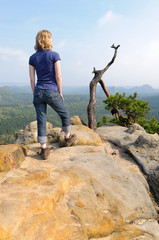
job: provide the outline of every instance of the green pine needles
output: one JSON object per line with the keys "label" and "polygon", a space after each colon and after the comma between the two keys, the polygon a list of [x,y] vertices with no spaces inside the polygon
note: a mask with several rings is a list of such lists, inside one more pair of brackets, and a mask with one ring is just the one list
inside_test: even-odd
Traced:
{"label": "green pine needles", "polygon": [[122,124],[122,116],[121,118],[119,117],[124,115],[124,116],[125,121],[127,117],[127,121],[129,125],[130,124],[135,123],[138,118],[142,117],[146,117],[146,115],[150,110],[148,101],[145,101],[145,102],[139,99],[137,99],[137,93],[134,93],[134,95],[129,95],[127,98],[124,92],[123,94],[116,93],[113,97],[112,95],[105,100],[103,102],[106,104],[105,109],[110,110],[112,109],[114,112],[112,111],[112,115],[115,112],[119,118],[119,120]]}
{"label": "green pine needles", "polygon": [[[117,93],[113,96],[113,95],[110,96],[105,100],[102,101],[106,104],[105,109],[110,110],[111,110],[112,115],[115,115],[113,119],[110,120],[110,122],[113,122],[123,126],[127,127],[135,123],[139,123],[148,133],[159,133],[159,122],[154,118],[156,117],[152,117],[152,119],[148,121],[146,117],[150,110],[149,103],[148,101],[142,101],[141,99],[137,99],[137,94],[136,92],[132,95],[126,96],[126,94],[125,93],[121,94]],[[104,125],[106,123],[105,118],[106,120],[106,116],[104,114],[102,121],[101,123],[101,121],[97,123],[97,127]]]}

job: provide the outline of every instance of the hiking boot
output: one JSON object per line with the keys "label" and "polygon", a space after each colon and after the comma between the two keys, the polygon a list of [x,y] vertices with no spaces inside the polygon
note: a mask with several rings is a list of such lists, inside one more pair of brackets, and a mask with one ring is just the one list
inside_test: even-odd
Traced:
{"label": "hiking boot", "polygon": [[41,152],[40,155],[41,155],[43,160],[46,160],[50,153],[50,152],[49,148],[45,147],[47,148],[42,149],[44,148],[41,148]]}
{"label": "hiking boot", "polygon": [[75,134],[71,135],[70,133],[70,136],[67,140],[65,137],[65,147],[69,147],[70,146],[74,143],[77,138],[77,137]]}

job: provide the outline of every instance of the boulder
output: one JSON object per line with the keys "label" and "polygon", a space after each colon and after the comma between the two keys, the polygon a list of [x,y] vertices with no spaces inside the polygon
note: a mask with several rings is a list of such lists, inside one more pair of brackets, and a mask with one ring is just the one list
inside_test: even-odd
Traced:
{"label": "boulder", "polygon": [[143,128],[142,127],[138,128],[137,128],[135,124],[135,126],[131,126],[128,128],[114,124],[107,124],[107,125],[97,128],[95,132],[99,134],[104,140],[105,141],[111,142],[114,144],[118,145],[119,147],[123,147],[123,148],[128,146],[129,145],[133,144],[139,136],[145,132]]}
{"label": "boulder", "polygon": [[49,132],[48,130],[47,138],[49,143],[55,143],[59,142],[59,140],[61,133],[61,128],[52,128]]}
{"label": "boulder", "polygon": [[[18,144],[25,144],[36,143],[37,141],[37,121],[36,121],[29,123],[23,130],[19,130],[16,134],[16,139],[15,143]],[[46,129],[47,135],[48,135],[50,131],[53,127],[53,125],[51,123],[47,122],[46,125]]]}
{"label": "boulder", "polygon": [[[75,142],[74,141],[73,146],[80,145],[91,145],[98,146],[102,145],[102,141],[99,135],[96,133],[91,129],[83,125],[73,125],[72,128],[71,132],[72,134],[76,134],[77,138]],[[60,147],[63,147],[64,145],[64,133],[60,135],[59,142]]]}
{"label": "boulder", "polygon": [[25,157],[27,153],[27,147],[18,145],[19,144],[9,144],[7,145],[0,145],[0,172],[6,172],[12,169],[12,168],[16,168],[20,166],[21,162],[24,161]]}
{"label": "boulder", "polygon": [[80,120],[79,116],[75,116],[71,117],[70,121],[71,119],[71,125],[82,125],[83,124],[81,118]]}
{"label": "boulder", "polygon": [[134,124],[132,125],[125,131],[132,134],[133,133],[137,130],[139,130],[143,132],[143,133],[147,133],[146,132],[144,129],[145,128],[143,128],[138,124]]}
{"label": "boulder", "polygon": [[[97,134],[92,130],[86,126],[82,124],[82,120],[77,116],[75,116],[71,118],[72,130],[71,129],[72,135],[74,132],[77,136],[77,139],[74,145],[93,145],[97,146],[102,144],[102,141],[98,134]],[[16,135],[16,139],[15,143],[18,144],[26,144],[37,143],[37,121],[34,121],[27,125],[24,129],[25,130],[19,130]],[[51,143],[57,143],[59,142],[60,147],[64,146],[64,133],[61,132],[61,128],[53,128],[52,123],[51,125],[48,121],[47,124],[47,134],[48,142]]]}

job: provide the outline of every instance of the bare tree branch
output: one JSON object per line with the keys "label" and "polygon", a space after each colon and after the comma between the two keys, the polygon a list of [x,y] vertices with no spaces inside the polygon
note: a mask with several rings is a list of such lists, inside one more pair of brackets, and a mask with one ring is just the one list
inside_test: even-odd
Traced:
{"label": "bare tree branch", "polygon": [[113,63],[117,55],[117,51],[120,46],[121,45],[119,45],[115,47],[114,44],[110,47],[115,49],[114,55],[112,59],[103,70],[104,72],[103,73],[108,70],[108,69]]}
{"label": "bare tree branch", "polygon": [[91,129],[96,129],[96,120],[95,109],[94,109],[96,102],[96,87],[99,81],[100,85],[101,83],[102,88],[108,98],[109,94],[110,95],[107,89],[106,88],[104,83],[102,79],[103,74],[104,74],[113,63],[115,60],[117,55],[117,51],[120,46],[121,45],[119,45],[115,47],[114,44],[110,47],[115,49],[114,54],[112,59],[107,65],[104,69],[100,70],[96,70],[94,66],[92,73],[94,73],[94,76],[91,82],[90,83],[90,100],[87,108],[88,120],[88,124]]}
{"label": "bare tree branch", "polygon": [[105,86],[105,85],[102,79],[98,82],[100,83],[103,90],[107,97],[111,96],[110,95],[106,87]]}

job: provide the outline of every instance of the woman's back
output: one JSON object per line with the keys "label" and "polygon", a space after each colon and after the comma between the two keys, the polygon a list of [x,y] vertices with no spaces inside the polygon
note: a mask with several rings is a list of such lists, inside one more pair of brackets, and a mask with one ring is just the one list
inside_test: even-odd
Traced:
{"label": "woman's back", "polygon": [[38,51],[31,56],[29,60],[29,64],[33,66],[35,68],[37,76],[37,81],[36,90],[37,88],[42,89],[49,89],[57,91],[57,86],[55,73],[55,69],[54,64],[59,60],[61,60],[59,54],[53,51],[49,50],[45,50],[39,49]]}

